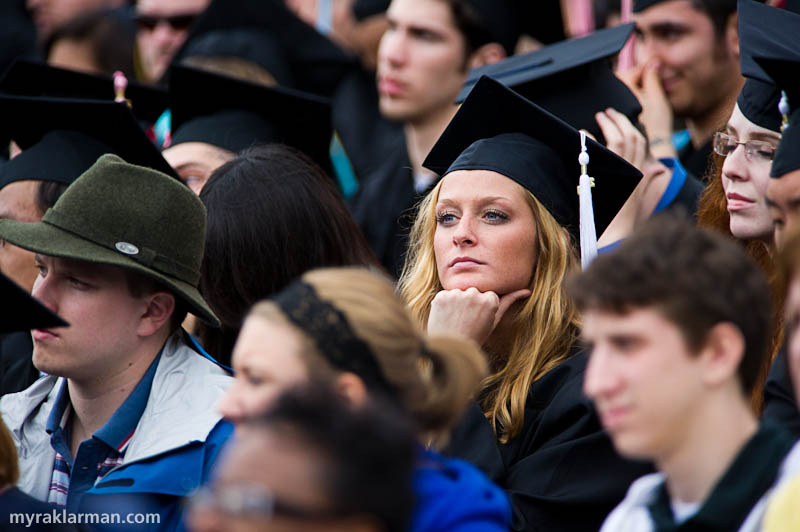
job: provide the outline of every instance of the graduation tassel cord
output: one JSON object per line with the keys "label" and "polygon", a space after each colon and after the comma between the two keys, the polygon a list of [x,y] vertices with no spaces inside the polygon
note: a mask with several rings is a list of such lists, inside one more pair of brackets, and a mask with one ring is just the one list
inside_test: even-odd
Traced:
{"label": "graduation tassel cord", "polygon": [[120,102],[126,103],[131,108],[131,102],[126,98],[125,93],[128,85],[128,81],[126,77],[123,72],[118,70],[113,73],[113,84],[115,93],[115,97],[114,101],[119,103]]}
{"label": "graduation tassel cord", "polygon": [[789,107],[788,97],[785,91],[782,91],[781,96],[779,103],[779,111],[782,115],[782,119],[781,132],[785,131],[789,124],[788,116],[790,111],[790,105]]}
{"label": "graduation tassel cord", "polygon": [[594,217],[591,188],[594,184],[588,174],[588,165],[590,161],[586,146],[586,132],[580,131],[581,147],[581,152],[578,159],[581,166],[581,174],[579,182],[580,233],[581,259],[581,265],[584,270],[589,266],[597,254],[597,238]]}

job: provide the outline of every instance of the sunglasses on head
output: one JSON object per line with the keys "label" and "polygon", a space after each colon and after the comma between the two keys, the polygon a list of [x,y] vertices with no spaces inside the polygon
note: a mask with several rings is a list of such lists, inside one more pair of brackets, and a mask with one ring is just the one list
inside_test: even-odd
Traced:
{"label": "sunglasses on head", "polygon": [[197,13],[187,13],[168,16],[164,16],[137,14],[135,20],[138,26],[142,29],[153,30],[162,22],[166,23],[174,30],[183,30],[188,29],[197,16]]}

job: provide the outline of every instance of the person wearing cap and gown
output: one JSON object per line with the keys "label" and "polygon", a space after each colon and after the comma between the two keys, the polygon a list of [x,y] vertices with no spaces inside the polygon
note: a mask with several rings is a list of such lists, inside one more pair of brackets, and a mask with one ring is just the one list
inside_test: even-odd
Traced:
{"label": "person wearing cap and gown", "polygon": [[[633,15],[638,37],[636,44],[637,67],[621,74],[642,103],[644,110],[642,120],[653,151],[659,157],[677,157],[688,172],[701,179],[706,175],[712,150],[712,135],[730,114],[744,81],[740,73],[736,21],[736,0],[634,0]],[[673,145],[673,117],[684,120],[690,138],[677,152]]]}
{"label": "person wearing cap and gown", "polygon": [[[600,142],[605,144],[643,172],[645,176],[631,199],[601,238],[601,244],[609,246],[627,235],[638,223],[665,209],[682,209],[691,216],[696,213],[697,201],[704,188],[703,183],[685,171],[677,159],[669,157],[657,162],[649,152],[638,121],[642,108],[635,95],[615,74],[612,68],[611,58],[620,52],[633,31],[633,24],[628,24],[595,32],[586,37],[559,42],[526,54],[514,56],[494,64],[472,70],[456,102],[462,102],[481,75],[487,75],[496,79],[531,101],[551,112],[577,129],[585,130]],[[604,132],[614,136],[606,139]]]}
{"label": "person wearing cap and gown", "polygon": [[[105,153],[116,153],[130,161],[168,173],[173,171],[146,136],[126,104],[108,101],[0,96],[0,112],[4,118],[3,133],[13,139],[24,151],[0,167],[0,218],[29,222],[38,222],[47,209],[53,205],[65,188]],[[25,389],[39,377],[39,372],[31,363],[32,343],[28,333],[0,334],[0,396]],[[7,242],[0,246],[0,270],[30,291],[38,272],[32,253]],[[40,120],[31,120],[30,116],[40,116]]]}
{"label": "person wearing cap and gown", "polygon": [[[19,476],[18,460],[11,434],[0,419],[0,526],[6,531],[28,530],[41,531],[73,531],[78,529],[70,525],[36,524],[29,527],[27,522],[11,524],[11,514],[43,514],[51,512],[52,507],[27,495],[15,486]],[[23,332],[30,334],[30,329],[44,329],[69,325],[32,297],[28,292],[0,272],[0,299],[4,303],[0,307],[0,333]]]}
{"label": "person wearing cap and gown", "polygon": [[409,253],[398,287],[414,315],[429,334],[446,333],[469,337],[483,347],[492,371],[467,414],[452,434],[448,453],[474,463],[508,492],[513,507],[513,530],[596,530],[609,510],[622,498],[631,480],[650,470],[649,465],[625,461],[616,454],[581,387],[586,356],[576,343],[580,316],[564,290],[565,279],[578,266],[573,242],[581,224],[590,225],[588,212],[579,218],[577,186],[581,168],[578,162],[583,145],[589,158],[588,171],[594,179],[594,222],[601,233],[638,184],[641,173],[621,158],[551,114],[486,76],[479,80],[425,160],[426,167],[444,176],[420,205],[411,235]]}
{"label": "person wearing cap and gown", "polygon": [[332,172],[329,151],[332,133],[329,102],[324,99],[313,95],[279,87],[269,87],[198,69],[175,65],[170,71],[171,123],[171,136],[162,153],[164,157],[192,190],[198,193],[215,169],[233,158],[241,150],[255,145],[274,142],[286,144],[302,152],[318,164],[329,176]]}
{"label": "person wearing cap and gown", "polygon": [[159,515],[158,530],[182,530],[182,499],[205,481],[232,427],[215,412],[215,404],[232,381],[228,371],[206,354],[180,326],[187,310],[213,325],[220,323],[197,289],[204,246],[205,210],[198,197],[172,175],[128,163],[115,154],[104,154],[71,185],[38,223],[0,220],[0,238],[35,252],[39,273],[31,294],[64,318],[71,326],[33,330],[33,364],[47,374],[24,391],[0,398],[0,414],[11,431],[20,457],[20,490],[72,513],[119,511]]}
{"label": "person wearing cap and gown", "polygon": [[479,66],[500,60],[513,53],[518,33],[514,8],[510,1],[454,0],[431,2],[419,0],[393,0],[386,14],[389,26],[379,45],[377,72],[378,102],[381,115],[402,125],[402,136],[367,175],[360,176],[361,184],[350,205],[355,218],[380,261],[391,275],[399,275],[405,253],[413,208],[435,181],[435,176],[422,166],[422,160],[455,112],[454,101],[470,67]]}

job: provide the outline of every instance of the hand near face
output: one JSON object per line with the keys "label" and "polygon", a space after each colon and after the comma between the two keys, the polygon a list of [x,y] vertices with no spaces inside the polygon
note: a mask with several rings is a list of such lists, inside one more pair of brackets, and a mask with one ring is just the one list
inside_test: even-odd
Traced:
{"label": "hand near face", "polygon": [[659,80],[657,64],[652,61],[642,66],[636,67],[626,72],[618,74],[620,78],[634,94],[642,105],[642,112],[639,119],[644,126],[649,139],[652,154],[657,158],[666,157],[675,157],[677,154],[671,143],[673,113],[669,101]]}
{"label": "hand near face", "polygon": [[647,149],[646,140],[643,134],[637,130],[626,116],[610,107],[607,111],[596,113],[595,118],[605,138],[607,147],[632,165],[639,169],[643,168],[647,155]]}
{"label": "hand near face", "polygon": [[440,291],[433,299],[427,325],[427,334],[439,334],[465,337],[473,340],[480,345],[484,344],[511,305],[515,302],[531,295],[531,291],[527,289],[520,289],[500,297],[493,291],[481,292],[473,286],[465,290],[456,289]]}

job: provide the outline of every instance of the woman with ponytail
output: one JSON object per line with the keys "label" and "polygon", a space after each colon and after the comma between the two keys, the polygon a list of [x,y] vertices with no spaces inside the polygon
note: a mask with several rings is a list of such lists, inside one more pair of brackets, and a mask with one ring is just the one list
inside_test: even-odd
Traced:
{"label": "woman with ponytail", "polygon": [[413,420],[421,444],[414,482],[417,505],[412,522],[412,531],[490,531],[508,530],[510,511],[506,496],[474,467],[458,459],[446,459],[422,445],[443,443],[451,428],[461,416],[486,372],[484,357],[476,345],[466,340],[441,336],[426,336],[410,317],[403,302],[387,280],[364,268],[331,268],[310,271],[270,299],[256,304],[246,318],[233,352],[233,364],[236,380],[220,403],[219,410],[236,425],[264,411],[286,388],[309,381],[329,384],[357,406],[376,396],[394,403]]}

